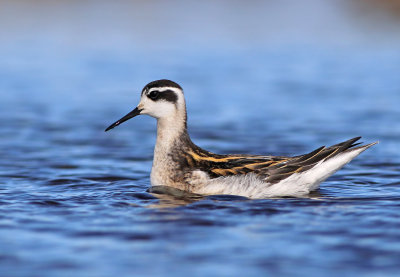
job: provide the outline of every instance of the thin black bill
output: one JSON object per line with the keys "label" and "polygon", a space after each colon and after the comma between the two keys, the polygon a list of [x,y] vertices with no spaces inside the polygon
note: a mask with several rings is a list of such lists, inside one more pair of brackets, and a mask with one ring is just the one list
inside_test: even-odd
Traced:
{"label": "thin black bill", "polygon": [[136,107],[135,109],[117,121],[115,122],[105,129],[106,132],[113,128],[130,119],[138,115],[139,115],[142,110]]}

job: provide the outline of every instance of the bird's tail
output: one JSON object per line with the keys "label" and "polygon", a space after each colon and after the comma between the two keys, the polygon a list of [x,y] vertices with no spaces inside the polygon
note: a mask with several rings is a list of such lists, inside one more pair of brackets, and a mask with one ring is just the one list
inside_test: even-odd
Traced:
{"label": "bird's tail", "polygon": [[[318,188],[320,183],[325,180],[368,148],[378,143],[377,141],[366,145],[361,145],[357,141],[362,137],[357,137],[329,147],[321,147],[307,154],[295,157],[284,167],[277,168],[274,176],[268,179],[275,178],[271,183],[275,183],[269,192],[275,195],[287,195],[291,194],[294,196],[308,193]],[[287,173],[280,173],[286,168],[290,168],[291,172]]]}
{"label": "bird's tail", "polygon": [[318,188],[320,183],[322,182],[339,170],[348,163],[367,149],[379,142],[375,142],[368,144],[362,146],[360,142],[356,143],[361,137],[357,137],[335,145],[325,149],[328,151],[334,151],[331,155],[321,160],[311,168],[304,173],[310,177],[309,187],[309,191],[312,191]]}

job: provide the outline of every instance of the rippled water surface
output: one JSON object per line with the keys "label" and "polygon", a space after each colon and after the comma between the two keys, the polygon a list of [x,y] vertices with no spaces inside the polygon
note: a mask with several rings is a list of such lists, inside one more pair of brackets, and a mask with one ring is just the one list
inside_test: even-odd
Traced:
{"label": "rippled water surface", "polygon": [[[137,50],[111,51],[74,49],[59,53],[57,44],[44,49],[36,43],[30,48],[11,44],[1,47],[3,61],[0,65],[0,276],[143,276],[168,274],[202,276],[220,275],[231,276],[289,275],[294,276],[397,276],[400,271],[400,108],[400,53],[390,46],[384,50],[353,48],[342,50],[306,47],[259,47],[209,51],[203,48],[147,52]],[[218,196],[200,197],[161,187],[149,189],[149,180],[156,129],[155,120],[144,116],[136,118],[107,133],[104,128],[136,106],[142,86],[157,78],[170,78],[180,83],[185,90],[189,116],[189,131],[195,143],[213,152],[285,155],[296,155],[361,135],[364,142],[380,142],[322,184],[320,190],[307,197],[255,200],[234,196]]]}

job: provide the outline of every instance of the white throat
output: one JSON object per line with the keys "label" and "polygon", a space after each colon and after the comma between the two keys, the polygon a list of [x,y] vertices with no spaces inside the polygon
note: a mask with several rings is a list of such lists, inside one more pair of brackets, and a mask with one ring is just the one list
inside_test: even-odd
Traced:
{"label": "white throat", "polygon": [[186,117],[184,114],[183,116],[176,113],[174,117],[161,118],[157,120],[157,135],[156,148],[160,147],[168,151],[172,146],[174,142],[182,133],[186,131]]}

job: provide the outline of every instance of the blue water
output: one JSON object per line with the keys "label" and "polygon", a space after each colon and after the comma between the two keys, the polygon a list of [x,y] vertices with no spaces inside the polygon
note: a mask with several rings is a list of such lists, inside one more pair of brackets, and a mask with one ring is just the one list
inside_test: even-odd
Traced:
{"label": "blue water", "polygon": [[[231,276],[398,276],[400,269],[400,108],[400,53],[395,46],[368,48],[355,46],[340,48],[303,44],[233,47],[228,43],[210,48],[197,47],[189,42],[180,47],[155,51],[132,47],[125,49],[70,48],[50,41],[43,34],[29,46],[13,41],[1,46],[0,81],[0,276],[145,276],[154,275],[203,276],[208,275]],[[357,136],[363,136],[363,142],[379,142],[322,184],[319,190],[308,197],[255,200],[234,196],[197,197],[165,188],[148,190],[156,128],[155,120],[144,116],[133,119],[108,133],[103,132],[107,126],[131,110],[138,103],[141,89],[148,81],[167,77],[181,84],[185,91],[189,117],[189,131],[195,144],[217,153],[241,153],[283,155],[298,155]]]}

